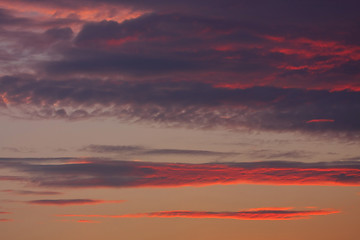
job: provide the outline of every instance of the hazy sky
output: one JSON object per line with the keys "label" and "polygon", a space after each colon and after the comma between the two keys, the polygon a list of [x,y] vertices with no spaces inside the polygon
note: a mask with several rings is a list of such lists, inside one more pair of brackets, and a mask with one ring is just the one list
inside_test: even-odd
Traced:
{"label": "hazy sky", "polygon": [[179,1],[167,0],[0,0],[0,238],[8,240],[66,239],[71,240],[123,239],[138,240],[198,239],[297,240],[309,239],[324,240],[358,240],[360,213],[360,31],[359,2],[351,0],[286,1],[282,0],[206,0]]}

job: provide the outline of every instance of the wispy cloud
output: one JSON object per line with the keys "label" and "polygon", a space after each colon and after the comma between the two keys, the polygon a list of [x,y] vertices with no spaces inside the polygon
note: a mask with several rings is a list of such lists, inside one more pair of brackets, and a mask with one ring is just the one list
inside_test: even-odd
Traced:
{"label": "wispy cloud", "polygon": [[11,214],[11,212],[6,212],[0,211],[0,214]]}
{"label": "wispy cloud", "polygon": [[51,191],[39,191],[23,190],[19,190],[5,189],[0,191],[1,192],[9,193],[19,195],[55,195],[62,194],[61,192]]}
{"label": "wispy cloud", "polygon": [[0,176],[0,181],[25,181],[26,179],[25,177],[17,176]]}
{"label": "wispy cloud", "polygon": [[211,151],[205,150],[183,149],[158,149],[150,148],[139,146],[113,145],[89,145],[78,150],[85,151],[99,153],[117,153],[121,154],[142,155],[183,155],[214,156],[224,156],[222,157],[233,155],[237,155],[241,153],[233,152],[227,152]]}
{"label": "wispy cloud", "polygon": [[254,159],[302,159],[300,158],[306,159],[310,158],[314,153],[306,151],[277,151],[266,149],[260,149],[258,150],[254,150],[247,153],[250,156]]}
{"label": "wispy cloud", "polygon": [[99,223],[99,221],[89,220],[79,220],[76,222],[81,223]]}
{"label": "wispy cloud", "polygon": [[13,221],[13,219],[0,219],[0,222],[9,222]]}
{"label": "wispy cloud", "polygon": [[79,205],[91,205],[107,203],[121,203],[125,201],[121,200],[108,200],[88,199],[44,199],[42,200],[36,200],[28,201],[25,203],[36,205],[49,205],[60,206]]}
{"label": "wispy cloud", "polygon": [[336,121],[332,119],[314,119],[306,121],[306,123],[324,123],[329,122],[331,123]]}
{"label": "wispy cloud", "polygon": [[99,215],[73,214],[57,215],[63,217],[80,217],[103,218],[142,218],[146,217],[157,218],[211,218],[226,219],[249,220],[286,220],[307,219],[313,216],[334,214],[340,211],[331,209],[309,210],[294,210],[290,209],[267,208],[263,209],[252,209],[240,211],[232,212],[225,212],[191,211],[183,210],[169,211],[165,211],[145,213],[130,214],[118,215]]}

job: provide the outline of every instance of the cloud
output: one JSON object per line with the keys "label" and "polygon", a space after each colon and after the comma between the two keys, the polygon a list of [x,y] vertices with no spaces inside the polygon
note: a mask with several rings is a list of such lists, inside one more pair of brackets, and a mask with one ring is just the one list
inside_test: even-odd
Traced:
{"label": "cloud", "polygon": [[1,212],[0,210],[0,214],[10,214],[12,212]]}
{"label": "cloud", "polygon": [[144,151],[145,148],[140,146],[116,145],[88,145],[78,150],[82,151],[86,151],[100,153],[134,153]]}
{"label": "cloud", "polygon": [[110,76],[125,75],[134,79],[149,79],[160,76],[177,81],[183,81],[184,77],[175,77],[180,74],[192,80],[230,86],[244,86],[268,85],[269,79],[272,86],[279,86],[321,89],[359,89],[356,67],[360,58],[360,47],[356,44],[347,42],[337,37],[343,31],[339,29],[335,31],[329,27],[326,33],[334,31],[330,37],[316,33],[311,27],[285,26],[271,27],[272,32],[268,32],[268,22],[254,23],[254,18],[249,21],[214,17],[175,13],[163,14],[152,13],[143,15],[123,22],[109,21],[92,22],[85,24],[74,40],[74,44],[61,51],[62,59],[43,62],[40,67],[50,75],[65,76],[73,75]]}
{"label": "cloud", "polygon": [[38,191],[22,190],[17,190],[7,189],[5,190],[1,190],[0,192],[11,193],[11,194],[24,195],[55,195],[62,194],[61,192],[49,191]]}
{"label": "cloud", "polygon": [[0,219],[0,222],[9,222],[13,221],[13,219]]}
{"label": "cloud", "polygon": [[25,181],[26,179],[26,178],[19,176],[0,176],[0,181]]}
{"label": "cloud", "polygon": [[336,120],[330,119],[313,119],[306,122],[307,123],[322,123],[329,122],[333,122]]}
{"label": "cloud", "polygon": [[269,159],[302,159],[300,158],[306,159],[310,157],[310,156],[314,154],[312,152],[302,151],[276,151],[264,149],[262,149],[258,150],[251,151],[247,154],[250,156],[254,159],[260,159],[258,158]]}
{"label": "cloud", "polygon": [[240,153],[228,152],[224,152],[212,151],[202,150],[180,149],[155,149],[138,146],[114,145],[89,145],[78,150],[82,151],[86,151],[98,153],[117,153],[121,154],[142,155],[186,155],[209,156],[223,156],[236,155]]}
{"label": "cloud", "polygon": [[327,215],[337,213],[340,211],[331,209],[309,210],[292,210],[290,209],[284,210],[276,208],[273,209],[269,208],[265,209],[253,209],[234,212],[215,212],[193,211],[180,210],[172,211],[165,211],[145,213],[132,214],[118,215],[91,215],[73,214],[57,215],[63,217],[86,217],[109,218],[141,218],[145,217],[168,218],[209,218],[226,219],[249,220],[286,220],[307,219],[313,216],[320,215]]}
{"label": "cloud", "polygon": [[[232,1],[151,1],[75,1],[4,1],[0,3],[0,19],[2,42],[0,50],[1,75],[0,80],[0,114],[20,118],[81,120],[91,118],[116,118],[128,122],[146,121],[152,123],[175,127],[246,129],[261,131],[296,131],[316,133],[330,132],[340,136],[359,137],[360,119],[358,68],[360,57],[360,39],[354,19],[360,19],[355,10],[358,2],[352,0],[343,5],[336,2],[321,1],[315,6],[309,1],[297,1],[291,4],[278,0],[270,2],[260,0],[256,3]],[[162,151],[152,151],[158,155]]]}
{"label": "cloud", "polygon": [[3,0],[1,4],[0,23],[6,26],[16,26],[16,29],[2,29],[2,36],[5,40],[3,50],[7,58],[2,61],[8,72],[20,74],[25,72],[71,79],[77,76],[97,76],[101,79],[111,77],[128,76],[133,79],[151,81],[156,76],[175,81],[190,80],[230,86],[261,86],[265,85],[312,89],[359,89],[357,68],[360,58],[360,36],[357,31],[357,2],[352,0],[344,4],[334,2],[322,1],[315,5],[309,1],[299,1],[289,4],[281,0],[274,1],[270,4],[266,1],[260,0],[255,3],[232,1],[159,1],[81,1],[15,1]]}
{"label": "cloud", "polygon": [[99,221],[89,220],[79,220],[76,222],[81,223],[99,223]]}
{"label": "cloud", "polygon": [[83,188],[100,187],[165,187],[198,186],[237,184],[260,184],[283,185],[319,185],[358,186],[360,183],[360,169],[358,161],[349,161],[327,162],[310,163],[286,161],[246,162],[218,163],[188,164],[190,163],[170,163],[127,161],[89,159],[85,162],[70,162],[58,164],[36,164],[20,163],[5,167],[14,169],[27,174],[24,178],[28,182],[38,186],[49,187]]}
{"label": "cloud", "polygon": [[107,200],[87,199],[46,199],[44,200],[37,200],[27,201],[28,204],[39,205],[49,205],[60,206],[79,205],[92,205],[106,203],[121,203],[124,201],[122,200]]}
{"label": "cloud", "polygon": [[[7,107],[12,109],[12,114],[18,113],[18,117],[25,117],[39,119],[84,119],[98,117],[115,117],[125,121],[146,121],[152,123],[158,123],[169,126],[182,126],[208,128],[220,127],[224,128],[281,131],[297,131],[318,133],[325,132],[334,132],[340,135],[357,136],[360,130],[360,92],[354,92],[346,90],[331,92],[323,90],[311,90],[268,87],[254,87],[242,89],[220,88],[210,84],[187,82],[145,82],[139,83],[87,80],[85,85],[83,80],[67,80],[61,81],[37,80],[30,78],[25,79],[16,77],[1,77],[0,82],[0,95],[5,96],[8,102]],[[335,121],[316,124],[306,122],[312,119],[331,119]],[[7,109],[2,109],[5,114]]]}

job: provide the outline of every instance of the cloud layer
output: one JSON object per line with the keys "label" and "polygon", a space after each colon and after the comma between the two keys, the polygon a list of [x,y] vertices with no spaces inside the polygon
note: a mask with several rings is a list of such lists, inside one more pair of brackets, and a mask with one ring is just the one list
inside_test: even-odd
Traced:
{"label": "cloud layer", "polygon": [[39,81],[31,78],[2,77],[0,81],[0,93],[3,104],[3,112],[13,116],[40,119],[86,119],[94,117],[115,117],[125,121],[144,121],[174,126],[186,126],[206,128],[211,128],[215,127],[280,131],[333,132],[344,135],[359,136],[360,128],[360,93],[346,90],[331,92],[324,90],[310,90],[269,87],[255,87],[243,89],[220,88],[206,83],[176,82],[165,82],[137,83],[89,80],[63,80],[53,81],[43,80]]}
{"label": "cloud layer", "polygon": [[2,44],[0,48],[0,114],[14,117],[44,119],[62,118],[76,120],[93,117],[116,118],[129,122],[145,120],[157,124],[203,128],[221,127],[279,131],[336,132],[340,135],[358,135],[360,118],[359,96],[360,36],[358,29],[357,1],[346,1],[345,5],[338,1],[318,1],[316,5],[309,1],[295,1],[290,4],[283,0],[246,2],[232,1],[150,1],[83,1],[10,1],[4,0],[0,5],[0,28]]}

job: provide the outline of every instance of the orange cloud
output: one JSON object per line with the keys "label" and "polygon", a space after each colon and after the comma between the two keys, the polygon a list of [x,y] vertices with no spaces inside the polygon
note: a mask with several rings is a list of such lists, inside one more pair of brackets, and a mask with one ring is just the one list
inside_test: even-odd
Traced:
{"label": "orange cloud", "polygon": [[76,222],[81,223],[99,223],[99,221],[87,220],[79,220]]}
{"label": "orange cloud", "polygon": [[292,210],[292,208],[261,208],[259,209],[252,209],[234,212],[216,212],[194,211],[181,210],[169,211],[164,211],[145,213],[132,214],[118,215],[91,215],[75,214],[57,215],[63,217],[84,217],[107,218],[141,218],[145,217],[168,218],[209,218],[226,219],[249,220],[285,220],[306,219],[312,216],[321,215],[327,215],[337,213],[340,211],[331,209],[309,210]]}

